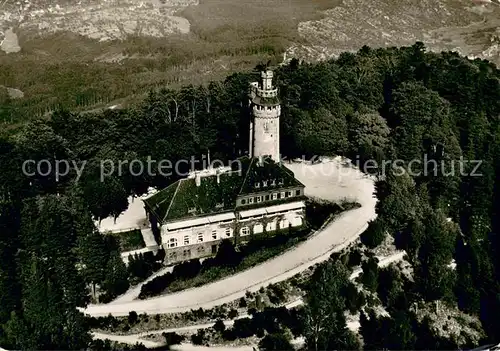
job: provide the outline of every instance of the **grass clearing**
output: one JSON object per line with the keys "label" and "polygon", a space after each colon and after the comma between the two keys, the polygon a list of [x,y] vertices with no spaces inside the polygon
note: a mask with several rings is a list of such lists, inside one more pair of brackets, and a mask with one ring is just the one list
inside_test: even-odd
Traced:
{"label": "grass clearing", "polygon": [[139,229],[135,229],[130,231],[118,233],[111,234],[118,240],[120,247],[121,251],[124,252],[136,250],[146,247],[141,231]]}

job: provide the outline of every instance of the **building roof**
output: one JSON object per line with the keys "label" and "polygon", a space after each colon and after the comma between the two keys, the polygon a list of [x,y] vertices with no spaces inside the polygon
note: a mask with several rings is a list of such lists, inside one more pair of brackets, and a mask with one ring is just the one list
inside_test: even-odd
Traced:
{"label": "building roof", "polygon": [[[251,158],[253,159],[246,158],[249,165],[243,168],[246,170],[245,177],[240,190],[239,195],[249,194],[265,190],[269,190],[285,188],[295,186],[304,186],[295,177],[292,171],[282,165],[275,163],[271,158],[264,158],[262,163],[259,163],[259,158]],[[274,184],[270,181],[275,180]],[[267,181],[267,185],[263,183]]]}
{"label": "building roof", "polygon": [[275,163],[270,159],[265,159],[261,165],[256,158],[241,157],[231,165],[233,170],[223,173],[203,176],[198,187],[195,178],[182,179],[174,183],[150,197],[143,200],[146,207],[159,222],[164,224],[176,220],[187,220],[202,216],[211,216],[234,211],[237,197],[243,195],[269,190],[285,188],[293,186],[303,186],[294,176],[292,172],[282,165]]}

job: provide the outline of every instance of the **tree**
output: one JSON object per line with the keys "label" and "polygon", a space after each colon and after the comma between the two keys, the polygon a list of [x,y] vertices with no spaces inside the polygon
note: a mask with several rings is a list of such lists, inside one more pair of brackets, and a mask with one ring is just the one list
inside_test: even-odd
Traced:
{"label": "tree", "polygon": [[404,307],[402,306],[397,306],[396,304],[401,294],[404,294],[403,279],[402,281],[401,273],[392,265],[390,266],[379,270],[378,283],[377,290],[378,296],[384,305],[391,310],[398,307]]}
{"label": "tree", "polygon": [[374,248],[381,244],[384,240],[386,235],[386,226],[381,218],[378,218],[369,222],[368,227],[360,236],[361,242],[370,248]]}
{"label": "tree", "polygon": [[312,155],[335,155],[344,154],[347,150],[348,146],[347,135],[347,123],[344,115],[335,115],[325,108],[320,108],[309,113],[298,124],[297,129],[297,135],[299,146],[303,152]]}
{"label": "tree", "polygon": [[444,298],[449,299],[453,299],[453,290],[455,282],[455,273],[449,266],[452,260],[458,233],[458,229],[455,224],[448,222],[441,212],[427,212],[424,221],[425,229],[424,238],[418,253],[418,263],[415,268],[417,275],[416,284],[419,291],[423,297],[430,301]]}
{"label": "tree", "polygon": [[345,297],[341,294],[349,282],[349,272],[346,267],[338,262],[333,263],[329,260],[327,263],[317,268],[312,277],[310,285],[308,289],[305,301],[306,302],[304,314],[305,335],[307,347],[314,350],[331,349],[356,349],[358,345],[354,336],[347,328],[344,312],[346,306]]}
{"label": "tree", "polygon": [[214,323],[213,329],[218,332],[221,333],[225,331],[226,327],[224,323],[221,319],[218,319],[215,324]]}
{"label": "tree", "polygon": [[228,239],[223,239],[219,245],[217,253],[215,257],[215,261],[217,265],[226,266],[235,266],[239,264],[241,260],[241,255],[236,251],[232,242]]}
{"label": "tree", "polygon": [[105,293],[102,299],[104,303],[110,301],[114,298],[127,291],[129,287],[128,277],[128,273],[125,264],[122,259],[119,252],[117,250],[111,252],[110,257],[107,264],[106,271],[106,275],[102,287]]}
{"label": "tree", "polygon": [[356,160],[359,155],[360,161],[375,160],[380,165],[384,157],[387,148],[389,144],[389,138],[390,130],[385,119],[375,112],[362,113],[356,112],[349,122],[349,137],[351,153],[351,158]]}
{"label": "tree", "polygon": [[363,284],[369,291],[373,292],[377,292],[378,282],[378,259],[375,257],[371,257],[367,261],[362,262],[362,271],[361,280]]}
{"label": "tree", "polygon": [[259,350],[279,350],[281,351],[294,350],[294,348],[290,341],[284,333],[275,333],[271,334],[267,334],[259,343]]}
{"label": "tree", "polygon": [[128,323],[131,325],[137,324],[138,318],[137,312],[133,311],[130,311],[128,315]]}

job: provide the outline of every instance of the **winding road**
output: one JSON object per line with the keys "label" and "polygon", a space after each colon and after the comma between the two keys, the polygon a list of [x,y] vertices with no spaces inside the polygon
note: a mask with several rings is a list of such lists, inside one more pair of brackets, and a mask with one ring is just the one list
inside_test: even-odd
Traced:
{"label": "winding road", "polygon": [[[123,343],[130,344],[142,343],[147,347],[153,348],[165,346],[163,343],[143,339],[149,335],[154,335],[171,332],[195,332],[200,329],[205,329],[213,327],[214,322],[207,323],[181,327],[163,329],[128,335],[119,335],[100,333],[93,333],[94,338],[103,340],[107,339]],[[378,267],[385,267],[397,261],[401,261],[406,253],[405,251],[400,251],[398,252],[386,257],[379,257]],[[294,308],[303,304],[303,300],[301,298],[283,305],[288,309]],[[231,327],[236,319],[247,318],[252,318],[252,316],[247,314],[243,314],[232,320],[225,320],[224,323],[227,327]],[[359,328],[359,321],[355,320],[347,322],[348,328],[353,331],[357,331]],[[350,276],[350,279],[353,280],[361,274],[362,270],[357,268]],[[177,345],[178,348],[184,350],[191,349],[192,345],[188,344],[183,344],[181,345]]]}
{"label": "winding road", "polygon": [[183,312],[199,308],[208,309],[237,299],[245,295],[246,291],[254,292],[265,286],[285,280],[310,267],[329,258],[332,253],[341,250],[357,239],[366,228],[369,221],[376,217],[373,179],[338,158],[315,164],[303,163],[292,163],[287,166],[306,187],[306,195],[328,200],[337,201],[345,199],[359,202],[362,207],[343,213],[324,228],[314,234],[306,241],[276,257],[257,266],[213,283],[179,292],[145,300],[133,300],[138,292],[137,287],[117,301],[103,305],[90,305],[82,311],[93,316],[125,316],[131,311],[150,314]]}

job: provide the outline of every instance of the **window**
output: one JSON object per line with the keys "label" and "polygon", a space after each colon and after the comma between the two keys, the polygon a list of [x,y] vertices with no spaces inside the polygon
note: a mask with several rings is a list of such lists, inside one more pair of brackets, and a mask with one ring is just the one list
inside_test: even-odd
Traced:
{"label": "window", "polygon": [[246,200],[245,199],[241,199],[241,203],[242,205],[246,204]]}
{"label": "window", "polygon": [[206,249],[202,246],[199,246],[197,249],[198,253],[203,253],[205,250]]}
{"label": "window", "polygon": [[281,199],[282,195],[281,197],[281,193],[277,193],[277,199]]}
{"label": "window", "polygon": [[203,242],[203,233],[199,233],[197,238],[198,240],[198,242]]}
{"label": "window", "polygon": [[289,224],[288,220],[284,219],[280,222],[280,229],[283,229],[288,227],[289,225]]}
{"label": "window", "polygon": [[214,230],[212,232],[212,239],[216,240],[217,238],[217,232],[218,231]]}
{"label": "window", "polygon": [[284,195],[285,199],[286,198],[289,196],[289,192],[285,192]]}
{"label": "window", "polygon": [[273,193],[272,196],[272,200],[274,200],[278,199],[278,194],[277,193]]}
{"label": "window", "polygon": [[231,229],[230,228],[226,228],[225,231],[225,235],[228,237],[232,236],[231,235]]}
{"label": "window", "polygon": [[276,228],[276,222],[271,222],[267,223],[266,227],[266,231],[269,232],[274,231]]}
{"label": "window", "polygon": [[173,248],[177,247],[177,239],[175,238],[171,238],[170,240],[169,238],[168,245],[167,243],[168,248]]}
{"label": "window", "polygon": [[302,224],[302,218],[300,217],[295,217],[292,222],[292,226],[296,227],[297,226],[301,226]]}
{"label": "window", "polygon": [[185,258],[190,257],[191,255],[191,254],[190,250],[184,250],[183,255]]}
{"label": "window", "polygon": [[260,203],[261,201],[261,196],[257,196],[256,199],[255,197],[256,203]]}
{"label": "window", "polygon": [[248,227],[242,227],[240,231],[240,234],[243,236],[249,235],[250,233],[250,231]]}
{"label": "window", "polygon": [[281,192],[281,198],[285,198],[286,196],[285,197],[286,193],[287,192]]}
{"label": "window", "polygon": [[249,201],[248,202],[249,204],[253,204],[253,198],[252,197],[248,199]]}
{"label": "window", "polygon": [[261,224],[256,224],[254,227],[254,232],[255,234],[262,233],[263,231],[263,225]]}
{"label": "window", "polygon": [[288,196],[291,197],[292,196],[292,192],[290,191],[288,191]]}
{"label": "window", "polygon": [[270,198],[270,195],[265,195],[265,199],[267,202]]}
{"label": "window", "polygon": [[184,236],[184,245],[188,245],[190,244],[190,240],[189,236]]}
{"label": "window", "polygon": [[301,191],[300,190],[296,190],[295,194],[297,195],[295,196],[299,196],[301,193]]}

